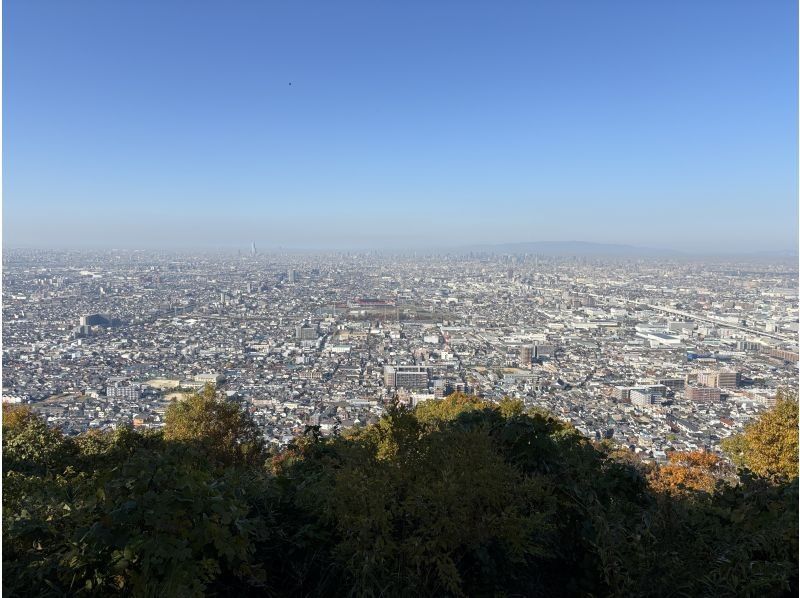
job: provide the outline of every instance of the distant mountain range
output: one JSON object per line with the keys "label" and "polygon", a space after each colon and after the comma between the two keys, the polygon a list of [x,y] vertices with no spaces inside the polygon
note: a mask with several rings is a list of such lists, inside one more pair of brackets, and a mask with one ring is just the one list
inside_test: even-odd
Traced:
{"label": "distant mountain range", "polygon": [[611,244],[575,241],[540,241],[538,242],[523,242],[461,246],[448,249],[448,253],[464,254],[472,252],[498,254],[522,254],[552,256],[587,256],[610,257],[640,257],[687,258],[701,256],[727,258],[737,257],[757,259],[794,258],[798,256],[797,250],[751,251],[723,251],[715,252],[681,251],[668,249],[619,244]]}
{"label": "distant mountain range", "polygon": [[684,255],[683,253],[673,250],[617,244],[609,244],[573,241],[542,241],[540,242],[527,242],[466,246],[453,249],[458,253],[478,252],[489,253],[520,254],[533,254],[553,256],[607,256],[638,257],[642,256],[651,257],[672,257]]}
{"label": "distant mountain range", "polygon": [[774,258],[772,257],[790,258],[794,258],[798,257],[798,250],[769,250],[767,251],[760,251],[749,254],[755,257]]}

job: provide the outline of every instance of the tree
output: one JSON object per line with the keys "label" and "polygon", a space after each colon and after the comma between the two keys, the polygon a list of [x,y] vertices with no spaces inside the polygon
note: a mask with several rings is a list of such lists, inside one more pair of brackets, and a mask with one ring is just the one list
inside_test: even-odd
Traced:
{"label": "tree", "polygon": [[7,403],[3,403],[2,408],[2,424],[3,432],[7,434],[12,431],[19,429],[29,418],[33,417],[33,413],[30,407],[21,405],[15,406]]}
{"label": "tree", "polygon": [[796,479],[798,475],[798,402],[796,393],[779,390],[776,405],[745,427],[743,433],[733,436],[722,443],[723,448],[729,455],[735,464],[750,471],[759,476],[773,480],[786,479]]}
{"label": "tree", "polygon": [[166,412],[164,434],[165,440],[195,444],[201,447],[212,457],[226,464],[252,462],[257,462],[263,459],[263,439],[260,431],[253,421],[238,405],[219,398],[212,386],[206,385],[202,392],[194,392],[184,400],[169,406]]}
{"label": "tree", "polygon": [[783,596],[797,595],[797,480],[770,480],[742,473],[739,484],[718,484],[719,458],[705,453],[676,454],[659,471],[649,473],[638,460],[607,443],[593,443],[568,424],[548,414],[522,410],[518,402],[495,403],[464,395],[411,408],[390,408],[378,423],[328,438],[311,426],[285,450],[269,458],[254,439],[255,427],[245,413],[207,389],[169,410],[167,433],[123,429],[65,437],[28,411],[5,415],[3,446],[3,590],[6,595],[64,596],[312,596],[335,595],[394,596]]}
{"label": "tree", "polygon": [[64,437],[61,431],[47,425],[45,421],[28,407],[11,407],[3,405],[3,469],[43,473],[57,469],[66,455],[75,449],[69,439]]}
{"label": "tree", "polygon": [[441,400],[435,401],[428,401],[421,403],[416,407],[415,412],[416,418],[423,422],[442,421],[451,420],[463,413],[481,409],[492,408],[492,404],[477,397],[458,392],[449,395]]}
{"label": "tree", "polygon": [[689,494],[697,492],[701,492],[709,494],[713,493],[722,474],[723,464],[721,458],[712,453],[701,451],[693,451],[691,452],[671,452],[668,457],[668,464],[657,467],[649,475],[651,487],[660,492],[675,494]]}
{"label": "tree", "polygon": [[3,445],[3,594],[11,596],[118,595],[151,596],[204,596],[219,584],[227,593],[242,585],[257,589],[264,585],[260,568],[252,562],[256,541],[263,536],[266,518],[259,516],[270,492],[266,472],[260,467],[224,467],[220,459],[211,459],[203,442],[165,441],[161,432],[139,433],[127,427],[110,432],[90,431],[70,440],[48,426],[30,410],[5,414]]}

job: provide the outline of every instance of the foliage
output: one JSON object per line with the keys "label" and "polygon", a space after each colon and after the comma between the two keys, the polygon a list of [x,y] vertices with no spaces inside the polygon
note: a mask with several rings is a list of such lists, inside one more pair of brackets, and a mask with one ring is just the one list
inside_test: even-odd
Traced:
{"label": "foliage", "polygon": [[723,468],[723,463],[720,457],[712,453],[701,451],[682,453],[670,453],[668,464],[654,469],[650,475],[650,485],[654,490],[674,494],[690,494],[698,492],[711,493],[715,490]]}
{"label": "foliage", "polygon": [[196,444],[201,446],[210,457],[225,464],[249,462],[258,462],[262,459],[263,442],[259,429],[237,404],[225,401],[217,396],[213,387],[207,384],[201,393],[194,392],[185,399],[169,406],[166,412],[164,434],[165,440]]}
{"label": "foliage", "polygon": [[796,479],[798,475],[798,400],[796,395],[780,390],[777,397],[776,405],[747,426],[742,434],[731,437],[723,442],[723,447],[736,465],[748,469],[759,476],[775,480],[784,479]]}
{"label": "foliage", "polygon": [[67,438],[29,412],[4,413],[3,464],[3,588],[6,595],[167,596],[236,595],[303,596],[776,596],[797,594],[797,481],[746,470],[735,484],[718,457],[705,453],[674,454],[667,465],[652,468],[607,443],[591,443],[570,425],[511,400],[495,403],[460,394],[413,408],[391,407],[379,423],[324,439],[318,427],[310,427],[286,449],[269,457],[254,437],[255,426],[236,405],[221,401],[209,389],[170,409],[164,433],[139,433],[128,428]]}
{"label": "foliage", "polygon": [[3,471],[13,470],[42,475],[58,469],[63,461],[73,448],[71,444],[58,429],[50,427],[38,416],[34,414],[26,407],[9,408],[4,405],[3,414]]}
{"label": "foliage", "polygon": [[[390,595],[410,593],[462,595],[465,587],[492,593],[501,579],[514,578],[516,569],[545,559],[546,539],[552,537],[552,526],[546,519],[554,513],[552,493],[502,458],[492,447],[492,440],[483,430],[455,427],[427,433],[412,412],[397,408],[378,425],[347,441],[333,444],[338,467],[320,480],[325,486],[299,492],[298,499],[312,511],[328,512],[338,540],[331,550],[332,566],[356,594],[384,593]],[[307,457],[312,460],[331,458],[324,451]]]}
{"label": "foliage", "polygon": [[29,418],[33,416],[31,408],[27,406],[19,405],[14,405],[3,403],[2,410],[2,424],[3,432],[6,434],[23,426]]}
{"label": "foliage", "polygon": [[487,408],[487,403],[477,397],[458,392],[453,393],[441,400],[433,401],[427,401],[419,404],[416,409],[416,419],[422,422],[442,421],[451,420],[461,414],[478,409],[482,409]]}
{"label": "foliage", "polygon": [[255,501],[247,497],[261,495],[267,476],[256,471],[216,467],[191,445],[164,441],[161,434],[140,434],[126,428],[107,433],[93,431],[70,440],[32,415],[18,421],[11,434],[7,428],[4,435],[3,524],[3,595],[81,595],[198,596],[223,578],[231,586],[246,578],[249,587],[257,587],[264,573],[251,563],[255,542],[264,529],[261,519],[253,516]]}

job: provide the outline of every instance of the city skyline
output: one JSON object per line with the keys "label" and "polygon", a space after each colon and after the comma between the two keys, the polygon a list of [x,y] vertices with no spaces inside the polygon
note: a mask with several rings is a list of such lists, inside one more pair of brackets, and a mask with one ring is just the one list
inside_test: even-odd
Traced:
{"label": "city skyline", "polygon": [[[640,571],[641,591],[626,581],[619,591],[590,575],[584,585],[593,596],[659,595],[650,588],[686,588],[686,595],[746,595],[756,582],[761,596],[784,595],[795,576],[797,505],[798,270],[796,260],[586,259],[534,255],[296,254],[141,251],[66,251],[17,249],[3,253],[4,515],[24,524],[9,525],[3,576],[19,596],[90,587],[85,579],[112,571],[115,578],[94,595],[128,595],[146,586],[159,595],[263,595],[262,578],[234,578],[220,570],[190,593],[168,576],[208,561],[238,540],[255,546],[250,563],[272,565],[267,591],[277,596],[349,594],[361,578],[363,558],[342,560],[334,589],[326,582],[301,593],[290,572],[306,549],[309,563],[363,536],[368,556],[394,544],[419,555],[420,524],[434,541],[408,574],[396,572],[408,559],[390,550],[375,571],[388,571],[398,585],[361,593],[404,597],[413,575],[435,575],[438,554],[462,564],[459,595],[485,596],[483,575],[496,575],[475,562],[462,547],[485,546],[492,562],[508,563],[491,587],[507,595],[584,596],[587,592],[569,590],[576,570],[601,572],[603,560],[589,552],[561,570],[553,564],[591,543],[604,519],[625,530],[611,538],[622,545],[644,530],[642,560],[613,565],[623,572]],[[534,562],[480,530],[509,527],[519,540],[542,537],[517,516],[524,513],[561,531]],[[689,502],[703,506],[719,532],[713,549],[690,548],[711,529],[694,514],[679,515]],[[232,530],[242,520],[241,535],[222,545],[204,527],[229,512]],[[75,567],[62,556],[84,535],[93,565]],[[641,522],[651,517],[684,519],[654,539]],[[149,554],[162,560],[165,546],[175,546],[181,560],[166,559],[169,569],[147,567]],[[110,553],[123,542],[137,555],[124,570]],[[729,554],[730,584],[714,572],[721,554]],[[455,520],[465,530],[463,543],[443,542]],[[343,534],[356,521],[359,529],[386,529],[386,536]],[[610,509],[581,515],[580,497]],[[346,510],[324,501],[351,490]],[[561,515],[542,516],[562,495],[567,500]],[[421,586],[418,596],[441,596],[443,587]],[[780,552],[765,552],[764,533],[771,533]],[[554,569],[553,582],[544,586],[541,572]],[[420,518],[399,505],[419,504]],[[758,564],[758,576],[735,575]],[[198,541],[186,542],[183,529],[191,529]],[[564,481],[560,492],[545,474]],[[519,477],[497,482],[505,470]],[[329,548],[328,538],[347,538]]]}
{"label": "city skyline", "polygon": [[152,251],[180,254],[190,253],[209,254],[238,254],[242,257],[263,259],[276,256],[296,254],[321,255],[354,254],[442,256],[501,255],[590,258],[629,258],[677,260],[686,259],[697,260],[721,258],[748,260],[772,260],[797,259],[798,253],[797,248],[769,250],[756,250],[732,248],[708,251],[661,247],[580,241],[539,241],[474,244],[470,245],[427,245],[411,246],[401,243],[380,246],[349,244],[345,242],[337,245],[281,244],[261,240],[257,245],[256,254],[252,250],[253,241],[202,245],[197,243],[175,244],[166,243],[154,246],[121,243],[115,244],[102,244],[62,245],[57,244],[3,245],[6,251],[24,250],[91,252],[113,252],[134,253]]}
{"label": "city skyline", "polygon": [[509,4],[501,9],[482,3],[392,6],[357,3],[295,7],[242,3],[221,11],[212,4],[140,3],[113,7],[82,3],[6,3],[5,101],[3,247],[235,247],[333,249],[423,249],[542,241],[612,243],[706,255],[797,250],[797,9],[794,3],[707,3]]}

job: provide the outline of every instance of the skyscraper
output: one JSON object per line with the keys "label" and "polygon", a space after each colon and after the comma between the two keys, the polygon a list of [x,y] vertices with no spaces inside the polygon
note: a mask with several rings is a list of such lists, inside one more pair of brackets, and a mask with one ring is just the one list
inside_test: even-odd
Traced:
{"label": "skyscraper", "polygon": [[256,256],[257,252],[254,240],[251,244],[251,248],[250,250],[251,256]]}

